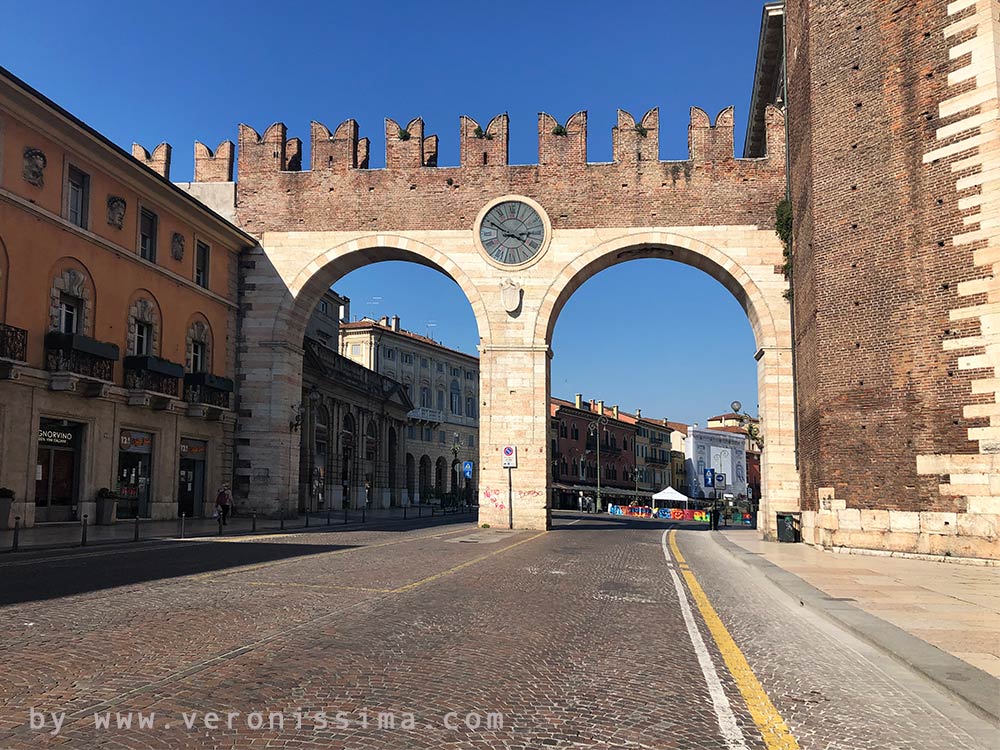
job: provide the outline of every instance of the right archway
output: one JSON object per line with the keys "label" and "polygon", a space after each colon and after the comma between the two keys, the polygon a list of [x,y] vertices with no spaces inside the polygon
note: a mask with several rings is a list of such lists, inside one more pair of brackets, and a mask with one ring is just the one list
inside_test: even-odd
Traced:
{"label": "right archway", "polygon": [[635,259],[652,258],[671,260],[697,268],[718,281],[735,297],[745,312],[752,328],[756,346],[758,402],[763,444],[761,460],[761,493],[758,527],[766,539],[776,535],[776,514],[800,509],[800,491],[795,452],[795,410],[792,363],[790,306],[786,297],[788,286],[777,264],[770,263],[769,253],[761,251],[760,243],[774,244],[766,233],[754,227],[747,227],[745,236],[734,235],[732,227],[727,227],[723,241],[717,244],[705,239],[672,232],[625,233],[605,240],[578,254],[562,268],[542,297],[535,325],[534,339],[550,347],[556,322],[564,306],[576,290],[595,275],[613,266]]}

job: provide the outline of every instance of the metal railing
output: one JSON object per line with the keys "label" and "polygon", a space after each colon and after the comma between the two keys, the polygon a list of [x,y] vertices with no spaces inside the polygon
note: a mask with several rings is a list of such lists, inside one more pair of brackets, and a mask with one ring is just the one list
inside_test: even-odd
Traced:
{"label": "metal railing", "polygon": [[25,362],[27,358],[27,331],[16,327],[0,324],[0,358],[18,361]]}
{"label": "metal railing", "polygon": [[55,372],[71,372],[76,374],[109,382],[113,381],[114,361],[76,350],[47,350],[46,355],[46,369]]}
{"label": "metal railing", "polygon": [[200,385],[186,385],[184,389],[184,399],[187,403],[207,405],[226,409],[230,408],[230,393],[228,392]]}
{"label": "metal railing", "polygon": [[129,389],[150,391],[176,397],[178,393],[178,379],[148,370],[135,370],[131,369],[125,371],[125,386]]}

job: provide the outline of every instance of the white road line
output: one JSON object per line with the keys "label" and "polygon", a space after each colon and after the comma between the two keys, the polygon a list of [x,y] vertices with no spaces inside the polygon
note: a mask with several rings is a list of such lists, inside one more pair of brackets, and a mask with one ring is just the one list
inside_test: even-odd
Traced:
{"label": "white road line", "polygon": [[664,530],[661,539],[662,550],[677,593],[683,617],[700,666],[706,681],[722,736],[731,750],[747,750],[747,746],[742,732],[738,724],[701,634],[695,622],[686,592],[671,560],[667,544],[667,536],[668,530]]}

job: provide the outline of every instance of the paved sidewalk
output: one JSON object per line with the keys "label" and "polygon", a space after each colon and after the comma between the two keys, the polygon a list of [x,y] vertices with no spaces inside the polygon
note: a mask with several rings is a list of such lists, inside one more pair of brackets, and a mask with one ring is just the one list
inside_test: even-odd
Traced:
{"label": "paved sidewalk", "polygon": [[[355,527],[360,524],[441,515],[443,510],[439,506],[422,505],[409,507],[369,510],[364,513],[360,510],[336,510],[311,513],[308,523],[311,529],[319,530],[341,526]],[[42,524],[18,531],[18,551],[80,546],[83,538],[83,529],[81,523]],[[139,541],[185,537],[189,538],[219,534],[218,520],[210,518],[184,519],[183,529],[181,519],[161,521],[139,520]],[[108,526],[89,525],[86,529],[86,545],[135,542],[136,532],[134,520],[125,519]],[[250,516],[231,517],[223,529],[223,535],[249,534],[254,530],[254,521]],[[255,528],[257,533],[278,531],[283,527],[279,519],[257,518]],[[1,530],[0,535],[0,553],[12,551],[14,540],[14,530]],[[306,528],[306,517],[301,515],[284,521],[284,530],[289,531]],[[450,507],[446,512],[450,514],[457,511]],[[465,508],[458,508],[457,513],[463,513]]]}
{"label": "paved sidewalk", "polygon": [[915,559],[860,555],[846,555],[823,551],[804,544],[785,544],[759,540],[755,532],[729,530],[723,532],[725,537],[749,552],[758,555],[802,579],[831,597],[850,601],[866,612],[889,622],[910,634],[996,677],[1000,677],[1000,569],[995,567],[962,565]]}

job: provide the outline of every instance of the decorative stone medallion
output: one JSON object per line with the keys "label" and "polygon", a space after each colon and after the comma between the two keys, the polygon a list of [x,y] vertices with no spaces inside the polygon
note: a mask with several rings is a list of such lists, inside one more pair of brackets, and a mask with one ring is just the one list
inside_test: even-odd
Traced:
{"label": "decorative stone medallion", "polygon": [[176,232],[172,234],[171,249],[171,255],[174,260],[178,261],[183,260],[185,248],[185,237],[181,234]]}
{"label": "decorative stone medallion", "polygon": [[47,165],[47,159],[44,153],[39,149],[31,147],[27,147],[24,152],[23,157],[23,176],[26,181],[39,188],[44,187],[44,170]]}
{"label": "decorative stone medallion", "polygon": [[122,230],[124,221],[127,206],[127,201],[122,197],[113,195],[109,195],[107,199],[107,223],[112,226]]}

